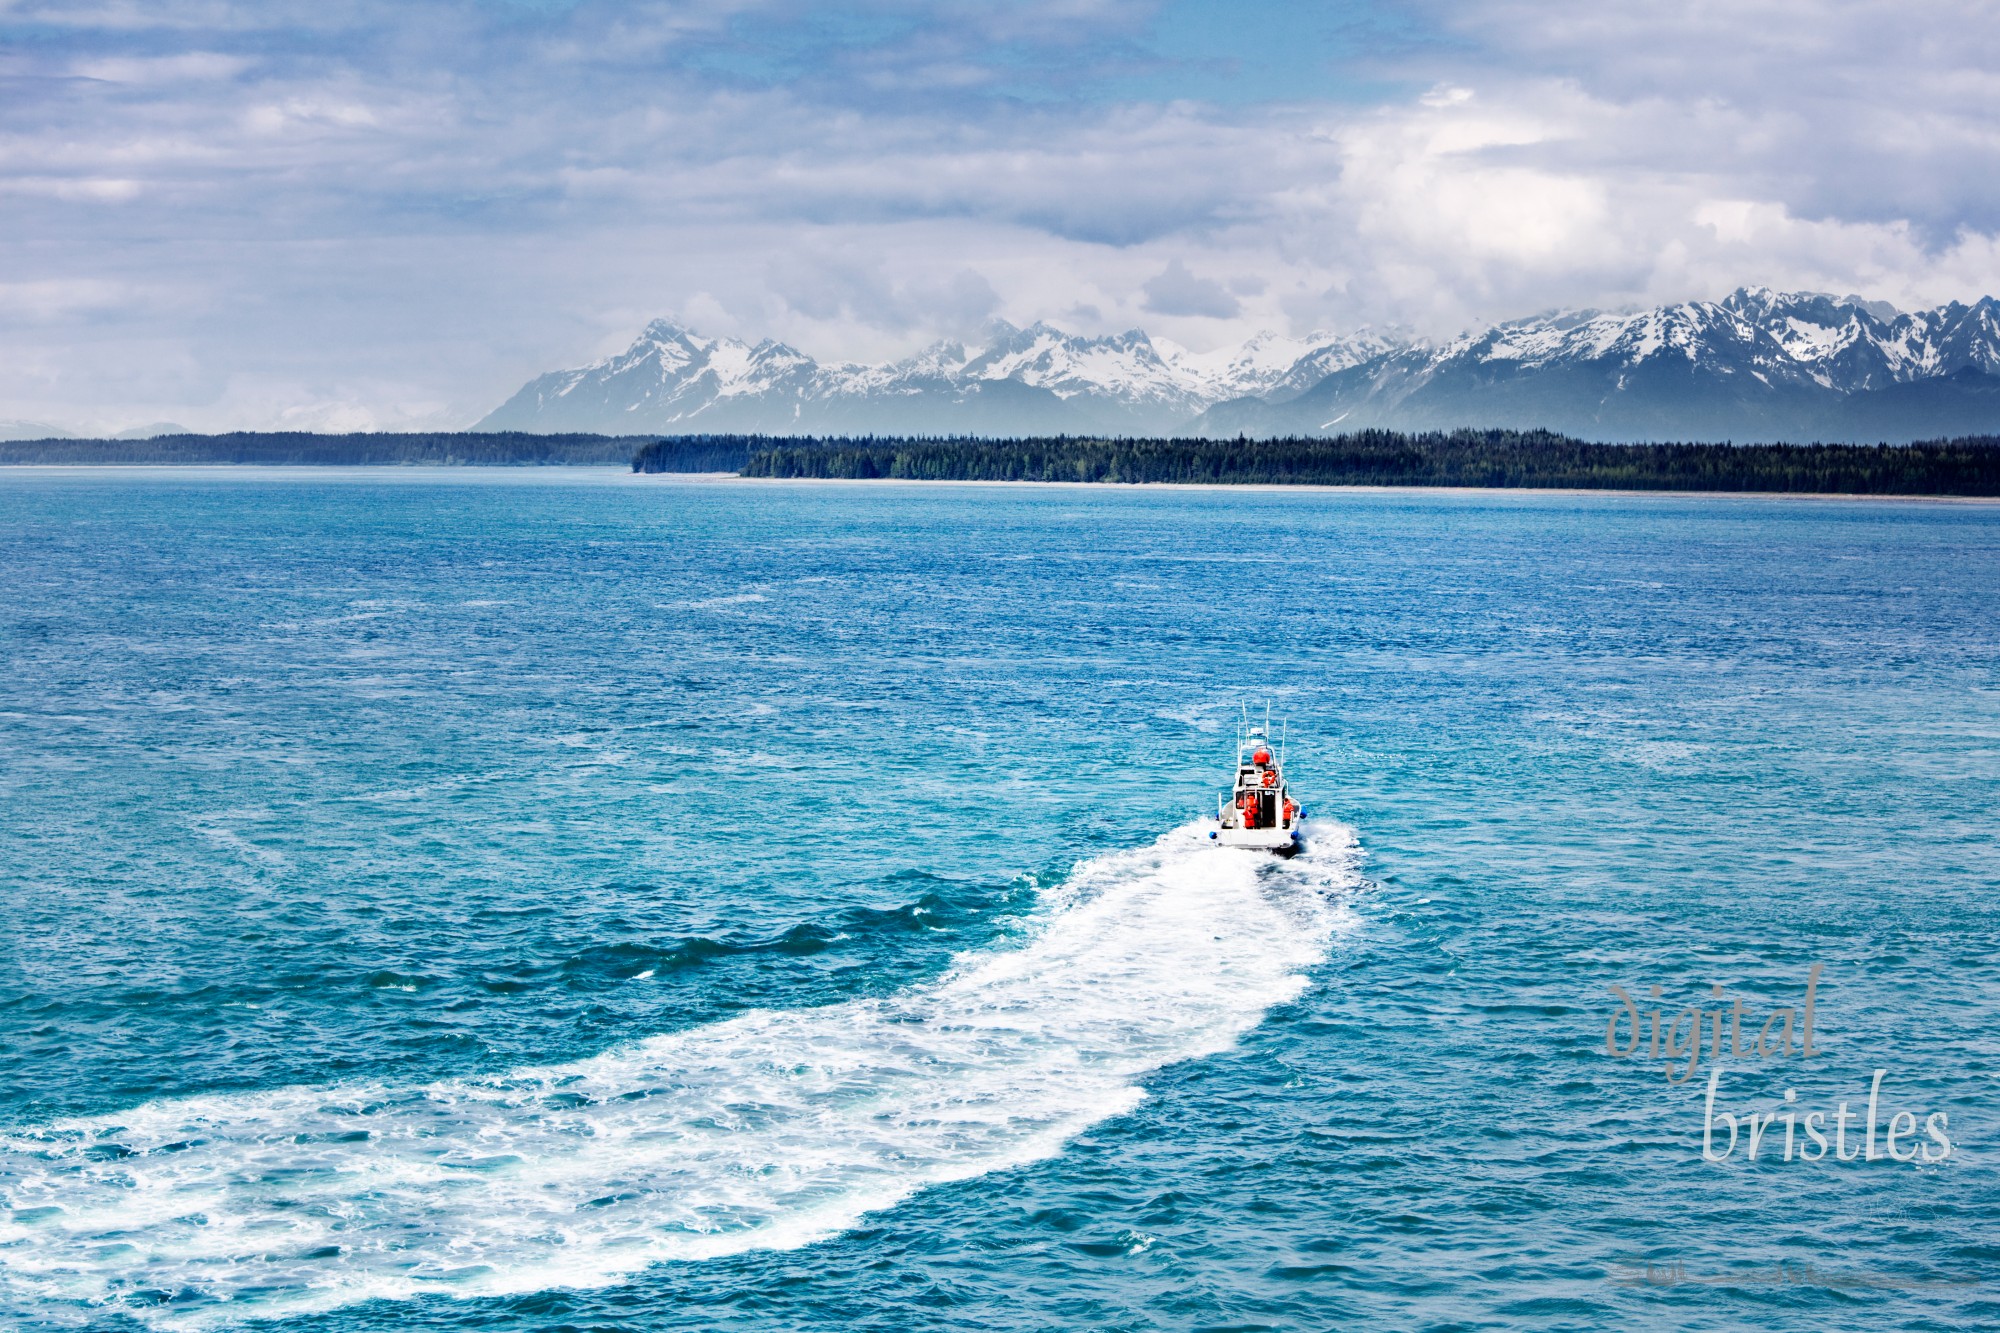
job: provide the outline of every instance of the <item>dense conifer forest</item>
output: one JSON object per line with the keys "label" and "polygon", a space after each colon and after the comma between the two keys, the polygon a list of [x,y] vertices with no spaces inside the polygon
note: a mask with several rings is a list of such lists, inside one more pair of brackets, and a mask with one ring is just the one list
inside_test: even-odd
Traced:
{"label": "dense conifer forest", "polygon": [[[1430,486],[2000,496],[2000,437],[1976,437],[1898,445],[1741,445],[1715,443],[1598,444],[1543,431],[1467,430],[1413,434],[1372,430],[1344,436],[1279,439],[846,439],[762,441],[742,470],[748,476],[806,478]],[[634,470],[654,470],[650,453],[665,443],[640,450]]]}
{"label": "dense conifer forest", "polygon": [[1544,431],[1472,430],[1410,434],[1372,429],[1344,436],[1278,439],[934,438],[803,438],[737,435],[645,437],[509,432],[359,433],[258,432],[166,436],[136,440],[64,439],[0,442],[0,464],[262,465],[629,465],[635,473],[737,472],[754,477],[1168,483],[1373,485],[2000,496],[2000,437],[1981,436],[1898,445],[1737,445],[1725,443],[1598,444]]}

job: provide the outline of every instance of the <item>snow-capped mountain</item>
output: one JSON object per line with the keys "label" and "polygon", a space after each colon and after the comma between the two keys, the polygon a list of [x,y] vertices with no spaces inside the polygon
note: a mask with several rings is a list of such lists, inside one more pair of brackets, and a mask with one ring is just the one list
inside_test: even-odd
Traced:
{"label": "snow-capped mountain", "polygon": [[767,340],[754,346],[735,339],[708,339],[668,321],[658,320],[647,326],[628,350],[586,367],[540,375],[479,424],[478,429],[517,429],[625,434],[664,430],[700,415],[746,415],[755,420],[722,429],[777,430],[783,418],[765,421],[780,405],[810,391],[821,371],[811,359],[784,345]]}
{"label": "snow-capped mountain", "polygon": [[1303,390],[1325,376],[1409,346],[1410,340],[1367,330],[1347,337],[1317,331],[1301,339],[1267,332],[1239,344],[1196,355],[1163,340],[1154,340],[1163,357],[1194,389],[1214,403],[1245,396],[1265,397]]}
{"label": "snow-capped mountain", "polygon": [[1073,337],[1038,321],[1024,330],[1000,323],[992,327],[989,345],[967,362],[961,374],[984,381],[1009,380],[1050,391],[1060,398],[1097,397],[1189,415],[1207,404],[1163,359],[1145,333],[1137,328],[1115,336],[1095,338]]}
{"label": "snow-capped mountain", "polygon": [[[1717,303],[1684,303],[1631,314],[1561,314],[1507,324],[1440,348],[1439,362],[1470,356],[1483,361],[1514,361],[1531,368],[1560,363],[1602,363],[1634,368],[1653,360],[1711,368],[1722,374],[1743,371],[1769,384],[1805,384],[1849,393],[1934,376],[1970,363],[1984,370],[1995,368],[1993,302],[1905,316],[1884,303],[1746,288]],[[1982,318],[1987,333],[1983,342],[1977,333]]]}
{"label": "snow-capped mountain", "polygon": [[1140,433],[1182,429],[1205,409],[1229,398],[1269,392],[1313,356],[1341,369],[1400,344],[1372,334],[1349,339],[1320,334],[1301,339],[1266,336],[1203,355],[1155,342],[1140,330],[1099,337],[1076,336],[1038,322],[1023,329],[1001,321],[988,326],[977,346],[942,341],[902,361],[883,364],[819,363],[780,343],[710,338],[663,319],[648,326],[629,349],[588,366],[547,374],[533,380],[476,426],[483,430],[721,433],[725,432],[998,434],[1086,432]]}
{"label": "snow-capped mountain", "polygon": [[1905,314],[1878,302],[1745,288],[1718,302],[1688,302],[1631,313],[1557,312],[1499,325],[1436,345],[1384,333],[1261,335],[1235,346],[1197,354],[1137,330],[1098,338],[1069,334],[1041,322],[1022,328],[996,321],[974,346],[943,341],[892,364],[820,363],[785,344],[705,337],[668,321],[655,321],[626,351],[584,367],[540,376],[479,423],[477,428],[616,433],[925,434],[1318,434],[1367,427],[1544,426],[1593,438],[1892,439],[2000,430],[2000,301]]}
{"label": "snow-capped mountain", "polygon": [[1745,288],[1718,302],[1688,302],[1631,313],[1559,312],[1504,324],[1433,347],[1406,346],[1320,377],[1296,395],[1269,394],[1217,403],[1193,424],[1201,434],[1329,434],[1369,427],[1542,426],[1593,439],[1902,440],[1949,434],[2000,433],[2000,303],[1990,298],[1911,314],[1859,298]]}
{"label": "snow-capped mountain", "polygon": [[22,420],[0,420],[0,442],[64,438],[72,438],[72,432],[50,422]]}

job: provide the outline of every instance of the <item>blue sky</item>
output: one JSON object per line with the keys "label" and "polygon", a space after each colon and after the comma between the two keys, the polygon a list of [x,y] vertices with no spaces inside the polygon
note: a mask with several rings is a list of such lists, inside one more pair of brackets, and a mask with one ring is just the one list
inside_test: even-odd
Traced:
{"label": "blue sky", "polygon": [[602,354],[660,314],[715,332],[779,337],[823,358],[891,356],[1001,317],[1097,332],[1137,326],[1201,349],[1277,330],[1395,325],[1434,335],[1560,305],[1616,306],[1719,295],[1746,283],[1858,293],[1911,307],[2000,290],[2000,24],[1983,3],[1773,0],[1469,0],[1458,4],[1027,0],[1013,4],[615,3],[591,0],[0,0],[0,416],[97,431],[167,419],[199,428],[460,426],[535,372]]}

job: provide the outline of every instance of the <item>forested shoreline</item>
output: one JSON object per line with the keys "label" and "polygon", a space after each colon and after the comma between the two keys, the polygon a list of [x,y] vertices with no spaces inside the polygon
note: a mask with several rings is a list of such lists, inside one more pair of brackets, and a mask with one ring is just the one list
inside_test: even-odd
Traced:
{"label": "forested shoreline", "polygon": [[1349,485],[1979,496],[2000,496],[2000,437],[1978,436],[1901,445],[1696,443],[1602,444],[1544,431],[1485,430],[1415,433],[1369,430],[1342,436],[1269,439],[1159,438],[776,437],[747,435],[627,436],[501,432],[360,433],[244,432],[121,440],[63,438],[0,442],[0,465],[627,466],[639,473],[736,472],[749,477],[1202,484]]}
{"label": "forested shoreline", "polygon": [[[1371,429],[1344,436],[1279,439],[908,439],[769,440],[752,454],[742,470],[747,477],[1211,484],[1348,485],[1990,496],[2000,495],[2000,437],[1972,437],[1897,445],[1784,445],[1711,443],[1599,444],[1544,431],[1468,430],[1409,434]],[[641,449],[633,468],[649,471],[647,450]]]}

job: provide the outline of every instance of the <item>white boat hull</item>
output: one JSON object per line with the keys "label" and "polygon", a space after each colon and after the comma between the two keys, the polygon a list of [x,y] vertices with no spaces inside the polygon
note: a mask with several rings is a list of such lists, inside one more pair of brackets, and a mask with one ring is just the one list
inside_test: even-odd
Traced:
{"label": "white boat hull", "polygon": [[1219,827],[1210,833],[1211,840],[1220,846],[1266,851],[1288,856],[1299,849],[1299,834],[1297,828],[1266,828],[1248,829]]}

